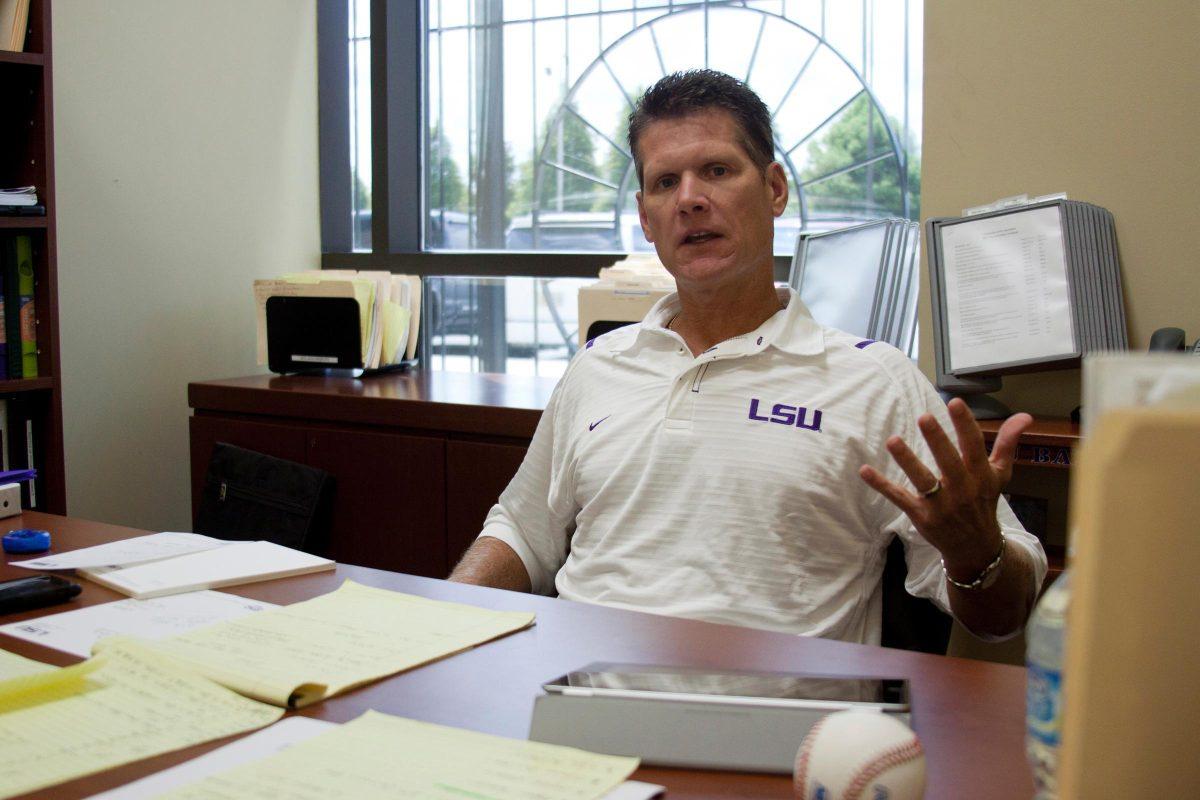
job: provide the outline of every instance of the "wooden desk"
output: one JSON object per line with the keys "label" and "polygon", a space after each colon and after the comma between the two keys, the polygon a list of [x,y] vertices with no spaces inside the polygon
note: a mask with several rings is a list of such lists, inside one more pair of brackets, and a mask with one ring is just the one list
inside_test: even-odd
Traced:
{"label": "wooden desk", "polygon": [[[346,578],[373,586],[503,610],[534,610],[537,625],[479,648],[367,686],[303,710],[302,714],[343,723],[369,709],[516,738],[527,736],[533,701],[543,682],[589,662],[603,660],[757,670],[791,670],[843,676],[899,676],[911,679],[914,705],[913,724],[927,752],[928,800],[983,800],[1031,796],[1032,784],[1023,752],[1025,670],[1015,667],[821,640],[619,610],[356,567],[339,565],[337,571],[238,587],[227,591],[276,603],[291,603],[333,590]],[[784,776],[643,768],[634,778],[668,786],[670,798],[792,798],[790,779]],[[84,797],[181,762],[229,741],[221,740],[64,784],[27,796],[58,799]],[[145,533],[131,529],[30,512],[6,521],[7,528],[32,527],[51,529],[58,550],[72,549]],[[12,621],[117,599],[119,594],[82,580],[84,591],[73,603],[5,617]],[[75,662],[74,657],[0,635],[0,645],[13,652],[60,666]],[[0,580],[30,574],[6,565],[0,568]]]}
{"label": "wooden desk", "polygon": [[[1078,445],[1080,437],[1080,425],[1064,418],[1043,418],[1037,420],[1023,433],[1018,445],[1015,463],[1022,465],[1062,469],[1069,469],[1071,462],[1072,450]],[[992,446],[1003,420],[982,420],[980,424],[988,449]]]}

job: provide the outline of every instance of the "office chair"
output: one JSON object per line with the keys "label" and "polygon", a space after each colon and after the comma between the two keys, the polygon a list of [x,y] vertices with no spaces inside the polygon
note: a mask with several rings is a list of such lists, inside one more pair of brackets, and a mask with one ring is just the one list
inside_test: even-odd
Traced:
{"label": "office chair", "polygon": [[943,655],[947,652],[953,620],[930,601],[910,595],[904,587],[907,570],[902,542],[897,536],[888,546],[882,581],[882,646]]}
{"label": "office chair", "polygon": [[333,476],[323,470],[219,442],[214,447],[207,471],[202,496],[194,522],[194,532],[227,540],[265,540],[318,555],[326,555],[330,544],[334,482]]}

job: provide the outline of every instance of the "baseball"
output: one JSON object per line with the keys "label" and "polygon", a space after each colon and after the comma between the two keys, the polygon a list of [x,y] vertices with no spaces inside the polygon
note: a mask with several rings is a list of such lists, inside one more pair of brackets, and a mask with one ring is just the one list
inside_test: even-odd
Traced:
{"label": "baseball", "polygon": [[911,729],[897,719],[877,711],[849,710],[827,715],[810,730],[797,753],[794,772],[795,797],[799,800],[921,800],[925,785],[925,758],[919,739]]}

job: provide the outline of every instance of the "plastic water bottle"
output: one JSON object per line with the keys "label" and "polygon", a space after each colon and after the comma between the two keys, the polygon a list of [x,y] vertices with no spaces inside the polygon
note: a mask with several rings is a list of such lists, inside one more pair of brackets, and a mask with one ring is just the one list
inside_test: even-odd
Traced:
{"label": "plastic water bottle", "polygon": [[1032,768],[1035,790],[1035,800],[1054,800],[1057,796],[1057,769],[1063,706],[1063,654],[1065,638],[1065,620],[1069,598],[1069,574],[1065,570],[1044,594],[1036,606],[1027,629],[1027,755]]}

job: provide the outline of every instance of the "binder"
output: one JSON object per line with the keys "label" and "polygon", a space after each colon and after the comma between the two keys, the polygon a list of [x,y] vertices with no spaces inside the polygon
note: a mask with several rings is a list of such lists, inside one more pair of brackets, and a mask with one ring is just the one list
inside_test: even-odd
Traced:
{"label": "binder", "polygon": [[3,239],[0,256],[2,260],[4,303],[5,370],[7,378],[18,379],[22,377],[23,365],[21,341],[18,254],[17,236],[8,236]]}

